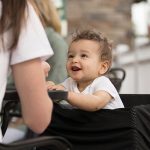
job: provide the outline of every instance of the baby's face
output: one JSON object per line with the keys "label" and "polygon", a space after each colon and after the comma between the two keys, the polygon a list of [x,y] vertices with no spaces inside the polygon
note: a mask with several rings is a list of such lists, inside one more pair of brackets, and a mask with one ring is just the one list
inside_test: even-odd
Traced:
{"label": "baby's face", "polygon": [[46,77],[48,77],[48,74],[50,70],[50,66],[47,62],[43,61],[42,60],[42,65],[45,76]]}
{"label": "baby's face", "polygon": [[89,84],[89,81],[93,81],[93,80],[101,75],[100,72],[100,71],[102,68],[102,63],[100,59],[100,52],[99,52],[100,47],[98,42],[90,40],[83,39],[81,40],[76,41],[72,43],[71,44],[68,53],[68,58],[67,63],[66,65],[69,76],[73,78],[73,79],[79,83],[79,82],[84,83],[82,82]]}

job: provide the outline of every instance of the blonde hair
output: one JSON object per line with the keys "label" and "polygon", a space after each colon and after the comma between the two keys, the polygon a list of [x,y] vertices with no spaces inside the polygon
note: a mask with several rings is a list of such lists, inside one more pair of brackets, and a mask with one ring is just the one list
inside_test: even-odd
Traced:
{"label": "blonde hair", "polygon": [[51,26],[56,32],[60,33],[61,31],[61,21],[59,15],[57,11],[57,9],[54,4],[51,0],[32,0],[33,7],[35,7],[35,9],[39,16],[44,26],[47,26],[45,27]]}

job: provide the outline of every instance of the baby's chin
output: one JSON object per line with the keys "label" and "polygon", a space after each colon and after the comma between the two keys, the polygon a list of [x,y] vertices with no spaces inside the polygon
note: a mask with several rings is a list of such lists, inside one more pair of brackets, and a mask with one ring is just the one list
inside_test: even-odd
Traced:
{"label": "baby's chin", "polygon": [[73,80],[77,82],[82,82],[84,80],[80,79],[82,78],[72,77]]}
{"label": "baby's chin", "polygon": [[93,79],[91,79],[83,77],[84,78],[78,77],[72,77],[73,80],[78,83],[85,83],[86,84],[87,83],[88,84],[93,82],[95,78]]}

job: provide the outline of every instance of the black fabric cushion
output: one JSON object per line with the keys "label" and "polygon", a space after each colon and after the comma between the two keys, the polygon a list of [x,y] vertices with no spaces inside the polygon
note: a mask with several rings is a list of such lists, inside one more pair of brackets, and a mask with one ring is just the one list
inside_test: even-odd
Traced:
{"label": "black fabric cushion", "polygon": [[146,105],[142,105],[140,107],[140,105],[135,107],[134,110],[134,115],[133,113],[134,117],[133,115],[135,126],[135,140],[137,148],[137,150],[150,150],[150,104]]}
{"label": "black fabric cushion", "polygon": [[[150,123],[150,105],[143,105],[137,106],[130,108],[126,108],[111,110],[100,110],[96,112],[89,112],[77,109],[70,110],[61,108],[59,105],[55,104],[54,109],[52,121],[48,128],[44,133],[44,135],[58,135],[64,137],[70,141],[73,145],[73,150],[150,150],[150,131],[149,127]],[[47,149],[49,148],[44,148]]]}
{"label": "black fabric cushion", "polygon": [[150,94],[120,94],[121,100],[122,100],[125,107],[131,107],[135,106],[142,105],[150,104]]}

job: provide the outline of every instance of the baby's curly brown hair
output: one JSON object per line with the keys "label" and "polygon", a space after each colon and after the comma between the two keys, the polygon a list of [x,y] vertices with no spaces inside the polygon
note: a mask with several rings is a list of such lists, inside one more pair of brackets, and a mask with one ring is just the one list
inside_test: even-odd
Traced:
{"label": "baby's curly brown hair", "polygon": [[84,30],[76,30],[72,35],[72,39],[71,43],[81,40],[90,40],[98,42],[100,46],[100,57],[101,61],[106,61],[106,59],[109,63],[109,68],[110,68],[112,61],[112,43],[110,43],[110,41],[100,32],[94,29],[88,29]]}

